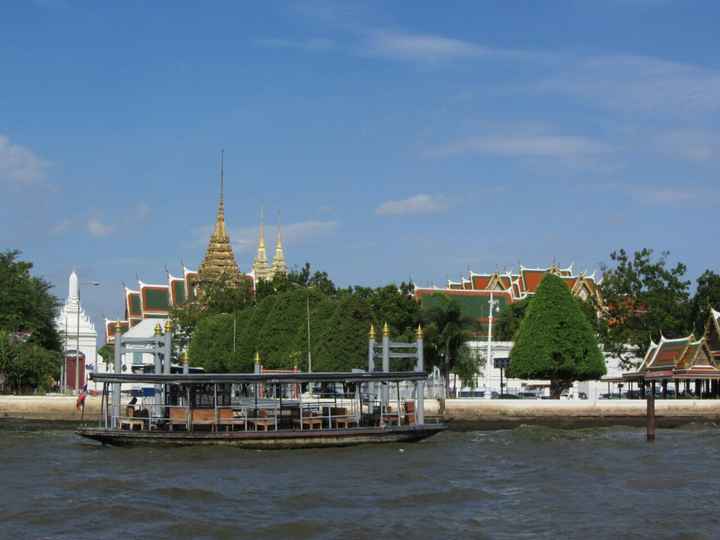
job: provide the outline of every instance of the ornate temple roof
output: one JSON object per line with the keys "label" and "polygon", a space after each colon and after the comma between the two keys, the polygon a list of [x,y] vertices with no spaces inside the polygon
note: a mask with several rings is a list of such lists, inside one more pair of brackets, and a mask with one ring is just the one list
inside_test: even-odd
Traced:
{"label": "ornate temple roof", "polygon": [[265,241],[264,226],[264,217],[263,210],[261,209],[259,230],[258,247],[256,256],[253,263],[253,274],[256,280],[268,280],[272,278],[272,272],[267,258]]}
{"label": "ornate temple roof", "polygon": [[224,206],[224,166],[221,152],[220,197],[215,225],[209,241],[205,256],[199,268],[198,273],[200,282],[215,281],[221,278],[227,279],[231,283],[240,284],[241,276],[225,225]]}

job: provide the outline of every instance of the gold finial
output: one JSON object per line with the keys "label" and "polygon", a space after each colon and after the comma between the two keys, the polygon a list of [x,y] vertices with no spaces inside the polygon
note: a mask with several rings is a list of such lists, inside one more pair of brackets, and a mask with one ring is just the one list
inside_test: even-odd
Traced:
{"label": "gold finial", "polygon": [[385,337],[389,337],[390,334],[389,329],[387,322],[384,323],[383,332],[383,336]]}
{"label": "gold finial", "polygon": [[416,336],[418,340],[424,339],[423,338],[423,330],[421,324],[418,324],[418,326],[416,332]]}
{"label": "gold finial", "polygon": [[371,322],[369,332],[369,337],[371,341],[374,341],[375,339],[375,329],[373,324]]}
{"label": "gold finial", "polygon": [[258,351],[256,351],[255,358],[255,362],[256,364],[260,364],[261,359]]}
{"label": "gold finial", "polygon": [[184,350],[180,355],[180,359],[182,364],[187,364],[189,363],[189,359],[187,354]]}
{"label": "gold finial", "polygon": [[122,327],[120,321],[116,321],[114,328],[115,332],[115,334],[120,334],[122,331]]}
{"label": "gold finial", "polygon": [[161,323],[156,323],[156,325],[154,327],[154,336],[161,336],[162,334],[162,328],[160,324]]}
{"label": "gold finial", "polygon": [[171,320],[169,319],[165,321],[164,329],[165,333],[172,333],[173,329],[173,324]]}

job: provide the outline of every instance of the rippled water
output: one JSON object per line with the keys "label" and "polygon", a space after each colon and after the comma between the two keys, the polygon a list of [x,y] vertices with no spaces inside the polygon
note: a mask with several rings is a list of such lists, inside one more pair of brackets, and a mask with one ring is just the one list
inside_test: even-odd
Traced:
{"label": "rippled water", "polygon": [[715,426],[690,426],[681,429],[659,430],[655,444],[646,443],[641,428],[562,430],[539,427],[522,427],[502,431],[448,432],[418,444],[298,451],[255,451],[221,448],[112,448],[84,442],[67,429],[28,429],[0,424],[0,538],[223,538],[441,538],[720,538],[720,516],[716,509],[720,483],[720,431]]}

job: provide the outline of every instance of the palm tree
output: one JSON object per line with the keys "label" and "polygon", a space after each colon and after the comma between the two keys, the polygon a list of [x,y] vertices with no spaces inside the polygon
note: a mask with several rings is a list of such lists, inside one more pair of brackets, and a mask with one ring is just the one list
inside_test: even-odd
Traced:
{"label": "palm tree", "polygon": [[464,315],[458,303],[444,294],[437,294],[430,297],[434,300],[423,309],[422,315],[425,327],[425,339],[428,364],[438,366],[444,379],[447,391],[449,391],[449,374],[455,369],[462,357],[465,342],[472,338],[471,331],[475,325],[474,320]]}

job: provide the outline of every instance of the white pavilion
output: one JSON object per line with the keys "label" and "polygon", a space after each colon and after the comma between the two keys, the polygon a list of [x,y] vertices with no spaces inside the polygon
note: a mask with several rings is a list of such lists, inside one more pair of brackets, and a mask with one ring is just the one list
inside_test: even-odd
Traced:
{"label": "white pavilion", "polygon": [[[104,365],[98,366],[97,351],[97,334],[94,325],[81,306],[78,274],[74,271],[69,275],[67,299],[55,320],[55,325],[62,339],[65,361],[63,365],[61,387],[74,389],[81,388],[86,384],[90,373],[104,370]],[[81,359],[81,368],[76,376],[73,361],[77,357]]]}

